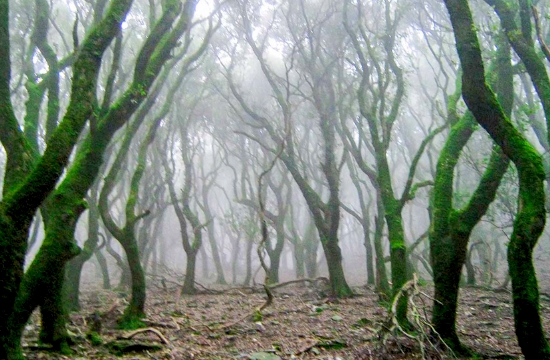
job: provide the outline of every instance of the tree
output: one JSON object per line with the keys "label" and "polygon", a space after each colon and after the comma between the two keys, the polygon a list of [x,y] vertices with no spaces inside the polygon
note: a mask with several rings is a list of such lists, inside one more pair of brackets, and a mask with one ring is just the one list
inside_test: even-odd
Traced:
{"label": "tree", "polygon": [[539,294],[536,276],[533,264],[532,252],[544,227],[546,215],[543,184],[545,176],[541,158],[535,149],[514,126],[504,112],[495,95],[486,82],[484,66],[474,23],[467,0],[444,0],[450,17],[455,36],[457,50],[463,71],[462,76],[462,94],[467,106],[478,122],[501,148],[517,168],[519,179],[519,204],[512,235],[508,248],[508,256],[509,270],[512,283],[515,329],[520,348],[527,359],[550,359],[550,349],[544,334],[539,313]]}
{"label": "tree", "polygon": [[[268,116],[264,116],[253,109],[237,88],[233,78],[234,62],[228,66],[228,79],[231,92],[246,115],[255,121],[254,126],[266,133],[275,145],[271,146],[260,140],[260,144],[274,154],[281,145],[283,149],[279,156],[286,168],[291,174],[306,202],[314,220],[327,261],[331,290],[335,296],[344,297],[349,296],[353,293],[346,281],[342,265],[342,255],[338,240],[338,230],[340,219],[339,191],[341,164],[336,150],[337,146],[336,126],[338,117],[336,91],[334,84],[334,68],[330,66],[331,59],[326,57],[327,46],[322,42],[322,35],[330,29],[321,26],[313,25],[314,19],[319,16],[331,18],[333,14],[333,8],[310,8],[301,0],[298,4],[302,10],[298,16],[293,15],[290,4],[286,2],[275,11],[276,15],[286,17],[288,36],[295,39],[304,39],[305,43],[298,43],[293,47],[286,49],[290,58],[287,63],[282,78],[273,70],[265,57],[265,41],[259,46],[253,35],[253,25],[250,19],[250,10],[246,2],[238,4],[238,11],[244,30],[244,37],[260,66],[261,71],[273,93],[282,123],[281,128],[277,128]],[[309,182],[307,170],[303,171],[303,165],[295,145],[297,132],[289,127],[295,116],[293,108],[300,99],[304,99],[316,114],[322,147],[318,149],[322,154],[321,167],[329,198],[325,201]],[[297,84],[292,83],[295,64],[300,64],[299,73],[305,79],[303,83]],[[258,137],[245,135],[254,141],[258,141]],[[331,48],[331,54],[338,50]],[[332,39],[335,46],[338,40]],[[298,23],[306,23],[304,27]]]}
{"label": "tree", "polygon": [[[434,281],[435,291],[432,320],[435,333],[454,351],[459,354],[469,354],[468,350],[461,344],[455,329],[458,292],[462,269],[466,259],[470,235],[496,196],[496,192],[508,167],[509,161],[498,146],[494,146],[488,165],[478,185],[467,204],[462,209],[455,209],[453,205],[453,184],[455,168],[461,152],[476,129],[476,124],[472,114],[468,112],[458,120],[457,108],[461,87],[457,86],[456,91],[448,105],[449,119],[456,119],[438,160],[431,205],[432,215],[430,238],[431,261],[434,273]],[[498,51],[495,67],[498,71],[498,90],[501,102],[505,108],[508,117],[511,113],[513,98],[513,82],[509,47],[501,44]]]}
{"label": "tree", "polygon": [[[175,0],[166,4],[163,14],[157,23],[137,56],[134,71],[134,77],[126,90],[111,106],[109,97],[105,102],[108,106],[103,108],[96,108],[95,89],[86,88],[90,93],[93,112],[87,113],[90,119],[90,129],[79,148],[74,160],[65,177],[47,202],[48,218],[46,222],[46,234],[43,244],[24,277],[9,320],[9,335],[5,343],[9,353],[8,357],[20,358],[20,337],[25,324],[35,307],[40,306],[42,314],[42,326],[41,339],[51,343],[57,348],[68,351],[65,323],[66,319],[62,296],[65,263],[80,252],[74,240],[73,235],[77,220],[85,208],[84,198],[100,169],[104,152],[114,134],[130,117],[147,96],[148,92],[170,55],[182,34],[187,30],[194,12],[195,2],[187,2],[182,9]],[[114,14],[119,21],[121,15]],[[116,10],[119,5],[112,3]],[[103,41],[101,37],[93,41]]]}
{"label": "tree", "polygon": [[93,116],[97,81],[103,55],[109,45],[118,32],[121,24],[132,3],[132,0],[119,0],[111,3],[104,18],[96,24],[86,37],[74,61],[69,104],[63,118],[50,137],[45,150],[41,156],[35,151],[19,127],[10,98],[10,84],[11,76],[9,22],[9,1],[1,1],[0,6],[0,125],[3,130],[0,136],[0,140],[7,154],[6,171],[4,178],[3,197],[0,207],[0,261],[3,271],[0,277],[0,286],[3,290],[0,299],[3,305],[0,314],[0,357],[8,359],[22,358],[20,349],[13,345],[21,335],[11,323],[16,299],[23,276],[23,267],[27,244],[27,234],[36,210],[54,188],[69,161],[69,157],[78,138],[87,121]]}
{"label": "tree", "polygon": [[[355,57],[354,64],[359,74],[359,83],[356,90],[360,119],[354,121],[354,132],[350,131],[345,123],[342,123],[344,142],[363,173],[369,177],[373,186],[379,194],[383,212],[378,213],[379,217],[384,216],[388,230],[388,235],[390,246],[390,254],[392,286],[392,296],[396,296],[410,276],[402,214],[405,204],[413,198],[418,187],[428,185],[418,183],[413,186],[416,171],[420,158],[429,142],[444,129],[445,125],[431,131],[421,143],[412,160],[401,196],[395,195],[392,173],[388,156],[392,135],[392,130],[399,116],[405,92],[405,81],[403,71],[396,61],[395,54],[398,23],[405,8],[396,8],[387,0],[379,10],[375,4],[371,10],[380,12],[384,35],[370,34],[363,24],[366,10],[359,1],[354,12],[348,13],[347,1],[344,10],[344,25],[351,42]],[[407,296],[401,296],[397,308],[397,318],[404,326],[409,327],[407,316]],[[368,149],[374,158],[375,170],[370,166],[364,154],[363,143],[370,143]],[[363,123],[371,135],[367,140]],[[355,21],[350,20],[352,15]],[[377,46],[381,49],[379,54]]]}

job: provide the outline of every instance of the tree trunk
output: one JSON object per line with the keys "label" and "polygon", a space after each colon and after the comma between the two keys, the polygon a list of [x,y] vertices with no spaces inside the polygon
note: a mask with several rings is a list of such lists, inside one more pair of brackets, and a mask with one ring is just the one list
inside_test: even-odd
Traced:
{"label": "tree trunk", "polygon": [[304,246],[303,241],[299,239],[295,239],[294,245],[294,251],[295,269],[296,277],[297,279],[304,278],[305,274],[304,268],[305,262],[305,250]]}
{"label": "tree trunk", "polygon": [[451,19],[457,45],[457,49],[463,70],[463,97],[468,107],[479,122],[514,163],[518,171],[519,181],[519,205],[508,250],[509,270],[512,282],[515,326],[519,344],[527,360],[536,359],[550,359],[550,348],[546,340],[539,313],[539,295],[537,281],[532,261],[532,252],[544,228],[546,217],[544,189],[545,175],[541,157],[533,147],[513,125],[502,110],[498,101],[486,83],[484,67],[480,47],[470,9],[467,0],[445,0]]}
{"label": "tree trunk", "polygon": [[471,245],[470,249],[467,254],[465,262],[466,276],[466,284],[470,286],[476,286],[475,269],[472,263],[472,255],[475,247]]}
{"label": "tree trunk", "polygon": [[304,237],[305,261],[305,267],[308,278],[316,278],[318,275],[317,256],[319,241],[315,234],[315,228],[313,223],[310,219],[307,223],[305,232]]}
{"label": "tree trunk", "polygon": [[187,257],[186,270],[184,282],[181,293],[190,295],[195,294],[196,290],[195,289],[195,273],[196,269],[197,251],[191,251],[186,253]]}
{"label": "tree trunk", "polygon": [[[382,244],[384,221],[384,219],[378,216],[375,219],[375,224],[374,247],[375,251],[376,271],[376,289],[383,298],[389,299],[390,295],[390,288],[387,275],[384,252]],[[379,212],[382,206],[380,200],[378,200],[378,206]]]}
{"label": "tree trunk", "polygon": [[346,282],[342,264],[342,257],[340,248],[337,241],[331,240],[324,237],[327,235],[321,235],[323,240],[321,241],[328,267],[330,286],[332,295],[338,297],[348,297],[354,294],[353,292]]}
{"label": "tree trunk", "polygon": [[133,329],[143,326],[141,319],[145,316],[146,286],[145,275],[141,263],[139,251],[137,244],[133,236],[133,231],[126,230],[126,233],[123,239],[119,240],[125,252],[131,276],[131,299],[122,317],[119,321],[119,327],[122,329]]}
{"label": "tree trunk", "polygon": [[76,311],[80,310],[79,298],[80,288],[80,284],[82,269],[86,261],[88,261],[93,255],[97,248],[99,240],[99,213],[97,207],[97,180],[90,190],[93,195],[88,198],[88,238],[84,244],[83,248],[80,254],[68,262],[65,276],[66,280],[64,287],[64,293],[67,309],[69,311]]}
{"label": "tree trunk", "polygon": [[[402,222],[401,209],[394,206],[390,207],[386,205],[386,209],[385,216],[388,229],[390,248],[391,276],[392,280],[392,296],[397,296],[403,286],[410,278],[408,260]],[[396,310],[396,316],[398,321],[406,330],[412,327],[407,318],[408,298],[407,294],[402,294],[399,299]]]}
{"label": "tree trunk", "polygon": [[[221,259],[215,234],[214,221],[210,221],[210,222],[207,226],[207,234],[212,253],[212,255],[217,274],[216,283],[225,285],[228,282],[226,282]],[[203,202],[205,217],[208,219],[213,219],[210,209],[208,201],[208,193],[206,192],[206,188],[203,188]]]}
{"label": "tree trunk", "polygon": [[[247,241],[246,256],[246,260],[245,267],[246,265],[245,277],[243,283],[245,286],[249,286],[251,281],[252,281],[252,252],[254,243],[253,243],[252,239],[247,238],[246,241]],[[235,277],[235,272],[234,275]]]}
{"label": "tree trunk", "polygon": [[364,242],[363,242],[366,252],[366,259],[367,281],[367,285],[375,285],[374,265],[374,261],[373,250],[370,238],[369,226],[363,228]]}

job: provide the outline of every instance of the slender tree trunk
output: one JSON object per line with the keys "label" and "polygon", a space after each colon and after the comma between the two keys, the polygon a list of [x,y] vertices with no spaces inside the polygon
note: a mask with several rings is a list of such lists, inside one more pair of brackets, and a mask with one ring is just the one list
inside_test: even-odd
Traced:
{"label": "slender tree trunk", "polygon": [[[214,221],[211,221],[207,226],[207,235],[211,250],[215,268],[216,268],[216,275],[217,273],[216,283],[221,284],[226,284],[226,282],[221,259],[215,234],[215,228]],[[209,206],[208,199],[208,194],[203,187],[203,202],[205,217],[208,219],[213,219]]]}
{"label": "slender tree trunk", "polygon": [[96,258],[99,265],[101,269],[103,281],[103,289],[111,289],[110,275],[106,259],[105,258],[102,251],[98,249],[95,253]]}
{"label": "slender tree trunk", "polygon": [[466,276],[466,284],[470,286],[475,286],[476,282],[475,273],[475,269],[472,263],[472,254],[474,250],[475,246],[471,246],[470,249],[467,254],[465,262]]}
{"label": "slender tree trunk", "polygon": [[367,280],[367,284],[371,285],[375,285],[374,265],[374,261],[373,248],[371,243],[369,227],[368,226],[363,228],[363,232],[364,240],[363,244],[365,248],[366,252],[366,260]]}
{"label": "slender tree trunk", "polygon": [[[382,242],[383,235],[384,219],[378,216],[375,219],[375,224],[374,247],[375,252],[376,272],[376,288],[379,293],[383,297],[387,299],[390,297],[390,288],[388,280],[383,247]],[[383,213],[383,206],[380,200],[377,200],[379,212],[381,207]]]}
{"label": "slender tree trunk", "polygon": [[[252,252],[254,243],[253,243],[252,239],[247,238],[246,241],[247,245],[246,250],[246,257],[245,266],[246,268],[245,273],[245,277],[243,283],[246,286],[250,285],[250,283],[252,280]],[[236,265],[236,258],[234,261],[234,265]],[[235,272],[234,275],[235,277]]]}
{"label": "slender tree trunk", "polygon": [[93,255],[97,248],[99,240],[99,213],[97,207],[97,180],[91,190],[93,195],[88,198],[88,238],[84,244],[83,248],[80,254],[67,263],[66,280],[64,287],[64,293],[66,302],[67,310],[72,311],[76,311],[80,310],[79,296],[80,290],[80,285],[82,269],[86,261],[88,261]]}

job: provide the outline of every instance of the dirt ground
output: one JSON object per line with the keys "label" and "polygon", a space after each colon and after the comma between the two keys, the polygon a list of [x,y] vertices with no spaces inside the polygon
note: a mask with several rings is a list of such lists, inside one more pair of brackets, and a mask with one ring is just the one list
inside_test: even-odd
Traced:
{"label": "dirt ground", "polygon": [[[124,309],[127,300],[125,294],[102,290],[86,290],[82,296],[82,312],[72,314],[69,328],[74,340],[72,357],[50,352],[37,342],[39,317],[36,313],[27,327],[24,342],[25,355],[30,359],[249,359],[263,360],[284,359],[422,359],[422,349],[426,359],[453,358],[432,349],[429,343],[419,344],[423,332],[417,331],[415,339],[381,330],[392,326],[386,310],[379,302],[378,295],[369,287],[354,288],[358,296],[342,300],[326,298],[319,287],[309,287],[303,284],[294,284],[273,290],[274,301],[260,313],[255,310],[266,302],[266,293],[260,288],[227,288],[216,294],[207,292],[197,295],[179,297],[176,288],[155,287],[149,290],[146,323],[150,328],[137,333],[116,330],[116,319]],[[508,292],[498,292],[474,288],[463,288],[461,292],[459,311],[458,329],[461,339],[478,354],[475,358],[522,359],[514,333],[511,296]],[[429,310],[431,287],[421,287],[414,299],[418,316],[410,318],[420,324],[423,317],[429,316]],[[86,336],[94,313],[99,314],[102,327],[100,341],[94,345]],[[550,323],[550,301],[543,295],[541,305],[545,327]]]}

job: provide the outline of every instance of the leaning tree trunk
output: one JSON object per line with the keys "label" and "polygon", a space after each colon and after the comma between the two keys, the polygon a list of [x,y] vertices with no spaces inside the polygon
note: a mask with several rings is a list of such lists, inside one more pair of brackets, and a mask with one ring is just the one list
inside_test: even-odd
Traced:
{"label": "leaning tree trunk", "polygon": [[533,262],[532,252],[544,228],[546,218],[544,186],[545,175],[541,157],[534,148],[513,125],[502,110],[494,94],[486,84],[484,67],[480,47],[470,9],[467,0],[444,0],[450,15],[455,36],[457,49],[463,70],[463,97],[469,109],[502,150],[516,165],[519,178],[519,205],[508,250],[509,270],[512,282],[515,326],[519,344],[526,359],[550,359],[550,349],[543,330],[539,312],[539,294],[537,280]]}

